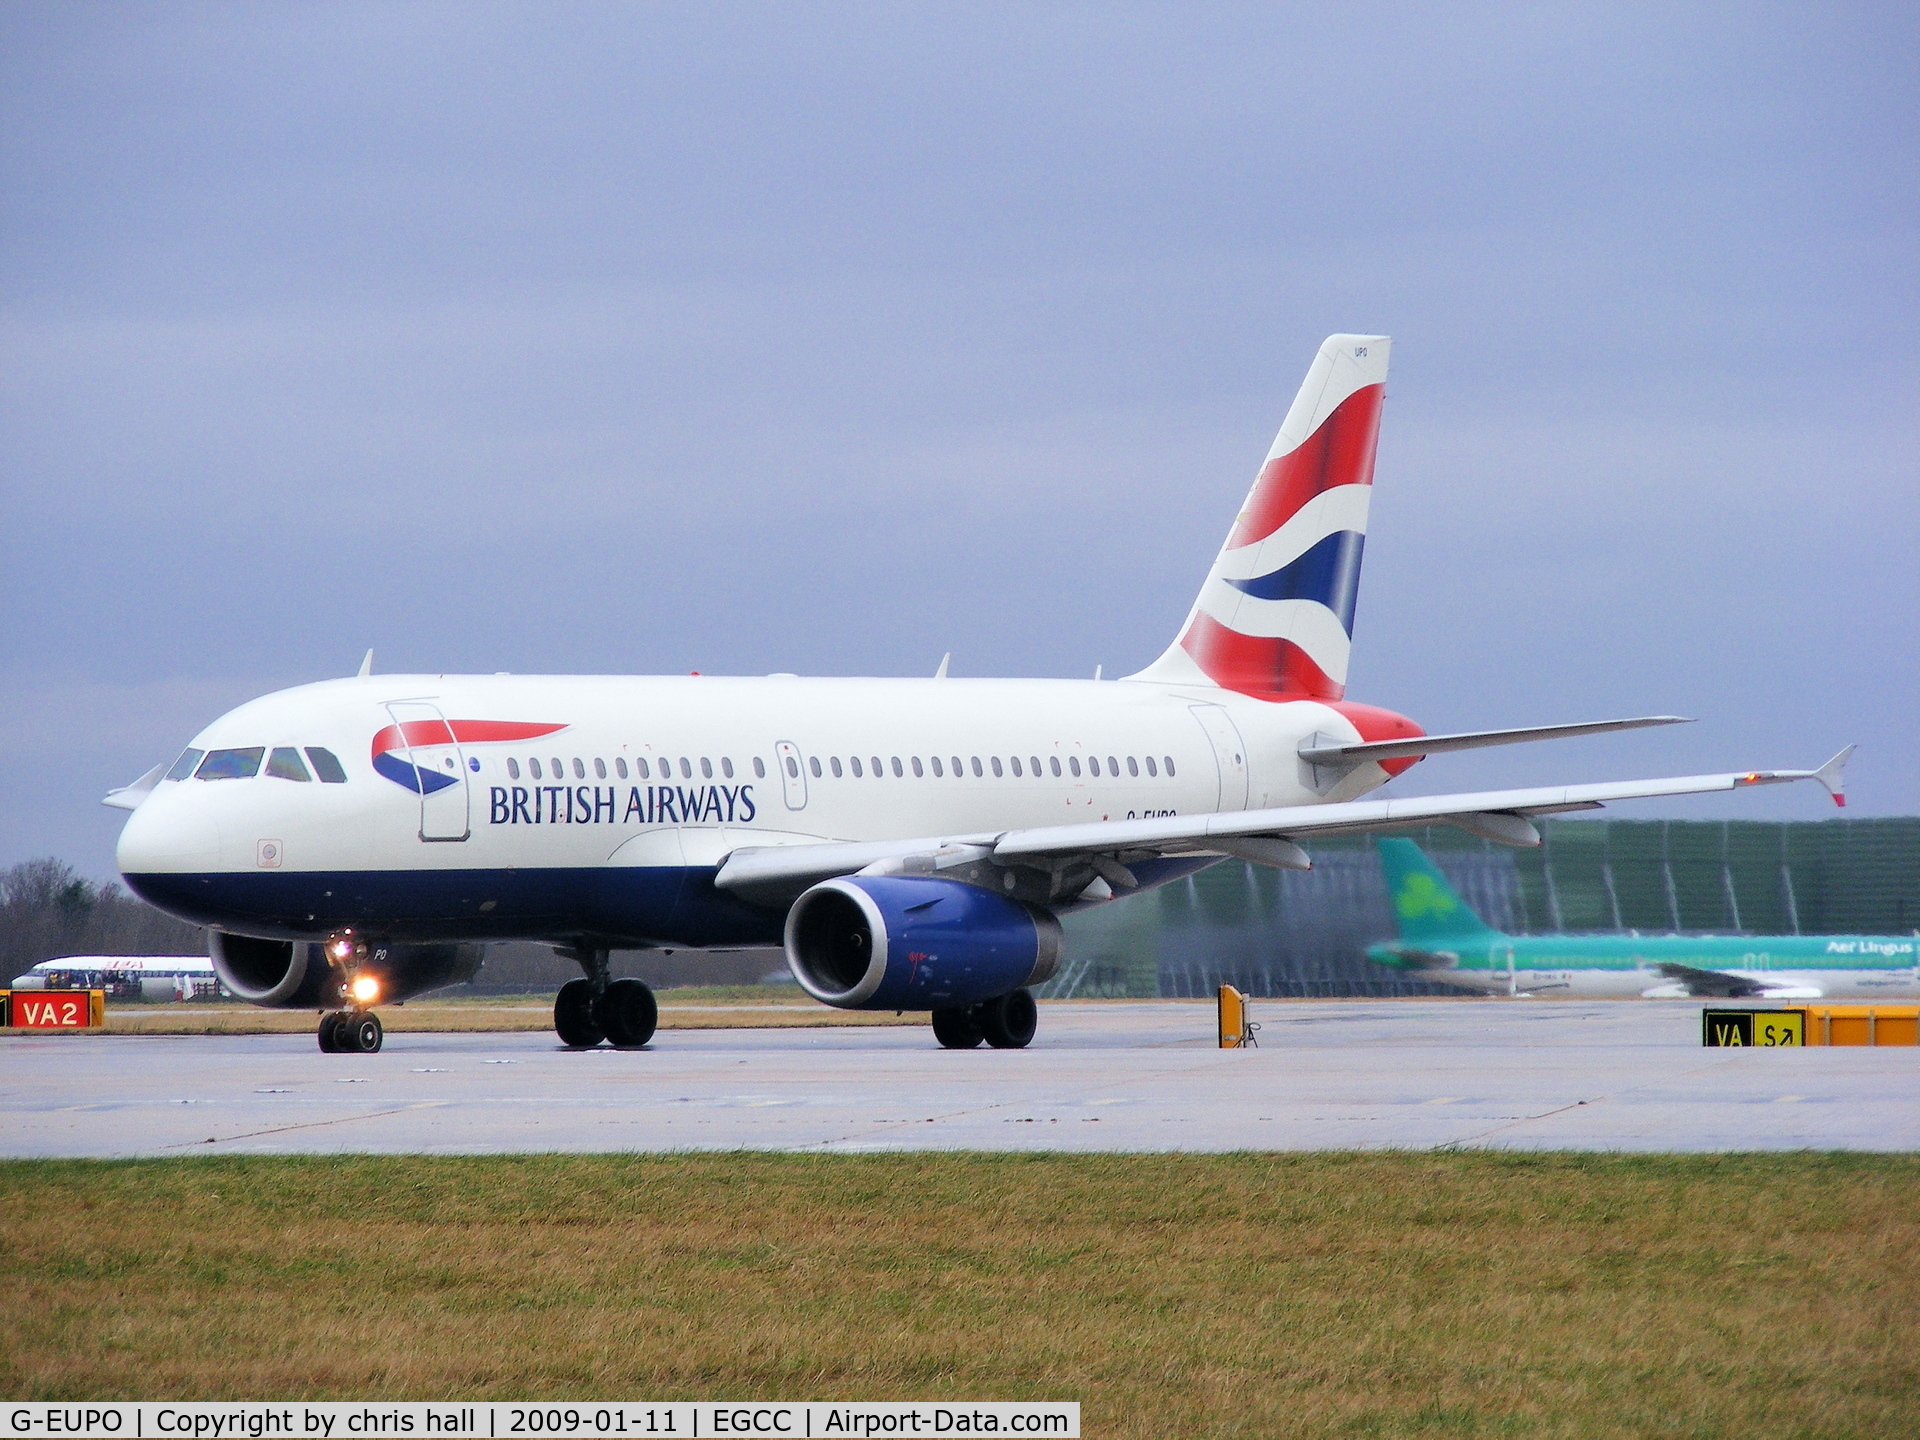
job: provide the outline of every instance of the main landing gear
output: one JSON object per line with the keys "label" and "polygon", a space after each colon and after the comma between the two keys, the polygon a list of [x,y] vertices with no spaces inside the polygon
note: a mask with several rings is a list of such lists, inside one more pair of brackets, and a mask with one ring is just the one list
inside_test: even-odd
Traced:
{"label": "main landing gear", "polygon": [[1023,1048],[1029,1044],[1037,1030],[1037,1005],[1030,991],[1023,988],[975,1005],[933,1010],[931,1018],[934,1035],[943,1048],[972,1049],[984,1042],[995,1048]]}
{"label": "main landing gear", "polygon": [[653,993],[642,981],[632,978],[609,979],[608,952],[601,950],[571,950],[559,952],[577,960],[587,972],[584,978],[568,981],[557,994],[554,1009],[554,1029],[565,1046],[586,1050],[607,1041],[617,1048],[637,1048],[648,1044],[657,1029],[657,1005]]}

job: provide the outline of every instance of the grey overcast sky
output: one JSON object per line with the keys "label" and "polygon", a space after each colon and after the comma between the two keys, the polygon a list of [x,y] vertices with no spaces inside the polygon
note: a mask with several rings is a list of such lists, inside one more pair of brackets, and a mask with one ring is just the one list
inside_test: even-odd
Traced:
{"label": "grey overcast sky", "polygon": [[[1396,337],[1350,693],[1443,731],[1670,711],[1702,718],[1684,729],[1430,760],[1395,784],[1400,792],[1817,763],[1854,740],[1853,815],[1920,811],[1919,254],[1920,22],[1912,5],[693,6],[12,3],[0,8],[0,675],[0,864],[51,853],[107,878],[120,816],[97,805],[235,702],[354,668],[369,645],[381,670],[925,674],[950,650],[955,674],[1114,675],[1148,662],[1173,635],[1321,337],[1345,329]],[[1793,788],[1612,813],[1821,817],[1825,797]]]}

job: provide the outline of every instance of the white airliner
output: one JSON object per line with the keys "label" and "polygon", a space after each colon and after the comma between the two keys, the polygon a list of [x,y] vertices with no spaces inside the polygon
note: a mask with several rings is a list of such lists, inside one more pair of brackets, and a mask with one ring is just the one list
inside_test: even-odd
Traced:
{"label": "white airliner", "polygon": [[323,682],[267,695],[213,721],[176,760],[107,798],[131,811],[117,857],[130,888],[166,911],[212,929],[212,958],[227,989],[259,1005],[324,1008],[322,1049],[377,1050],[382,1032],[371,1006],[467,978],[460,941],[526,939],[552,943],[584,968],[558,995],[554,1027],[568,1046],[644,1045],[655,1029],[654,997],[638,980],[608,980],[609,951],[660,946],[719,949],[782,943],[795,978],[813,998],[838,1007],[929,1011],[940,1044],[1025,1046],[1037,1023],[1030,988],[1054,973],[1063,943],[1057,915],[1180,878],[1228,857],[1303,869],[1314,836],[1449,823],[1512,845],[1539,843],[1531,818],[1620,801],[1815,778],[1839,800],[1844,752],[1816,771],[1761,771],[1392,800],[1362,798],[1425,754],[1672,722],[1672,716],[1429,737],[1407,718],[1343,698],[1390,342],[1385,336],[1335,335],[1323,343],[1176,641],[1148,668],[1121,681],[985,680],[933,679],[384,675]]}
{"label": "white airliner", "polygon": [[10,983],[13,990],[101,988],[151,999],[189,1000],[217,993],[219,983],[210,959],[192,956],[73,955],[42,961]]}

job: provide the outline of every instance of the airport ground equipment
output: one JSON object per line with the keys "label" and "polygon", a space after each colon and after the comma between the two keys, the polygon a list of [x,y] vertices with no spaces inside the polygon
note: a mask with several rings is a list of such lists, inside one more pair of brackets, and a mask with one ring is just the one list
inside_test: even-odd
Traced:
{"label": "airport ground equipment", "polygon": [[1251,1022],[1247,996],[1231,985],[1224,984],[1218,987],[1217,1004],[1218,1038],[1219,1048],[1257,1048],[1258,1023]]}
{"label": "airport ground equipment", "polygon": [[1811,1006],[1782,1009],[1705,1009],[1702,1013],[1702,1044],[1709,1047],[1887,1046],[1920,1047],[1920,1006],[1850,1006]]}
{"label": "airport ground equipment", "polygon": [[104,1025],[106,992],[102,989],[78,990],[43,990],[0,991],[0,1027],[35,1030],[97,1028]]}
{"label": "airport ground equipment", "polygon": [[1857,1006],[1810,1006],[1806,1008],[1806,1044],[1813,1046],[1850,1045],[1920,1047],[1920,1006]]}

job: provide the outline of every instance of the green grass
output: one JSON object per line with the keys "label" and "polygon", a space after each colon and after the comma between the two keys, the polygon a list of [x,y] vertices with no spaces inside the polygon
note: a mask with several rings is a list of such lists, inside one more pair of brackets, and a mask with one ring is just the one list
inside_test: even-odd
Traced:
{"label": "green grass", "polygon": [[0,1394],[13,1398],[1079,1398],[1088,1435],[1783,1436],[1913,1435],[1920,1427],[1920,1156],[1829,1155],[1640,1157],[1470,1154],[785,1157],[725,1156],[248,1159],[0,1164],[0,1194],[13,1221],[0,1245]]}

